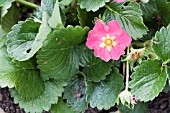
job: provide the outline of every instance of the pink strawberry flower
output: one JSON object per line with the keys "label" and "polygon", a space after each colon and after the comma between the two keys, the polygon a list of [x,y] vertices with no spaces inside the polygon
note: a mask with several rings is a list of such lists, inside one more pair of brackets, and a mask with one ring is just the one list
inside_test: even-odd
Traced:
{"label": "pink strawberry flower", "polygon": [[111,59],[116,60],[118,60],[119,59],[121,55],[125,54],[125,48],[129,46],[130,45],[132,40],[130,36],[123,30],[122,29],[120,25],[116,20],[111,20],[113,21],[108,22],[108,25],[106,25],[100,20],[96,20],[96,24],[93,29],[89,31],[87,40],[86,45],[89,49],[93,49],[94,50],[94,54],[96,57],[100,57],[103,60],[107,62]]}
{"label": "pink strawberry flower", "polygon": [[124,2],[126,0],[114,0],[117,2]]}

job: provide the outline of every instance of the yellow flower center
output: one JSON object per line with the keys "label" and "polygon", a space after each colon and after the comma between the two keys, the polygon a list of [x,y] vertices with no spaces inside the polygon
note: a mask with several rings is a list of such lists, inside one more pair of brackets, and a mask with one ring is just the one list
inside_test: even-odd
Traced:
{"label": "yellow flower center", "polygon": [[115,40],[115,36],[112,36],[112,37],[107,34],[105,37],[102,37],[102,42],[99,46],[99,47],[104,48],[106,48],[108,51],[109,53],[111,51],[112,47],[117,45],[115,41],[113,40]]}

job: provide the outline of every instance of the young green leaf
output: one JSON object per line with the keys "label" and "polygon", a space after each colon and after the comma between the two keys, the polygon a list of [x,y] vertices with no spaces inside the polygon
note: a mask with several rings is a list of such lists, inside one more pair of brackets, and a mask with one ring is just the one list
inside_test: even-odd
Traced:
{"label": "young green leaf", "polygon": [[26,101],[22,100],[21,97],[15,89],[11,89],[11,96],[14,97],[14,102],[18,104],[19,102],[19,106],[25,110],[26,112],[35,113],[41,113],[44,111],[42,110],[49,111],[51,107],[51,104],[54,104],[58,102],[58,97],[61,97],[64,90],[63,86],[67,85],[66,84],[65,82],[53,81],[47,81],[45,84],[45,89],[43,93],[42,92],[40,96],[35,98],[36,99]]}
{"label": "young green leaf", "polygon": [[[27,69],[27,67],[20,66],[20,63],[13,63],[9,57],[8,56],[7,51],[6,53],[6,48],[2,47],[4,48],[0,48],[0,68],[0,86],[3,87],[7,87],[11,88],[15,87],[20,95],[21,95],[21,98],[25,100],[29,100],[35,98],[41,94],[44,90],[44,84],[36,69],[33,68],[35,67],[30,67],[30,65]],[[30,62],[24,62],[26,66],[26,63],[28,63],[28,66]]]}
{"label": "young green leaf", "polygon": [[59,3],[60,6],[65,6],[69,5],[72,1],[73,0],[61,0]]}
{"label": "young green leaf", "polygon": [[123,79],[121,75],[119,74],[118,70],[114,68],[110,75],[107,76],[106,80],[99,82],[87,82],[86,94],[87,96],[87,101],[91,103],[90,104],[92,108],[97,107],[99,109],[108,109],[113,106],[114,106],[115,102],[116,104],[116,98],[117,100],[118,96],[123,88]]}
{"label": "young green leaf", "polygon": [[170,60],[170,24],[166,27],[168,28],[162,27],[160,30],[160,31],[155,34],[155,38],[153,39],[153,43],[152,47],[154,50],[154,51],[156,54],[158,56],[163,60],[165,61]]}
{"label": "young green leaf", "polygon": [[109,0],[96,0],[98,1],[92,0],[78,0],[78,6],[79,4],[81,9],[86,9],[87,11],[91,11],[95,12],[96,11],[100,8],[104,6],[106,3],[107,2],[111,1]]}
{"label": "young green leaf", "polygon": [[46,12],[44,10],[42,18],[42,23],[39,28],[39,31],[36,36],[35,39],[32,44],[31,50],[28,52],[26,53],[29,53],[25,56],[26,57],[21,60],[27,60],[34,56],[35,53],[43,46],[43,42],[46,38],[49,33],[51,32],[51,28],[49,27],[47,22],[48,18],[48,16]]}
{"label": "young green leaf", "polygon": [[90,50],[86,47],[82,47],[80,50],[80,65],[84,67],[83,72],[86,77],[86,79],[90,81],[99,82],[101,80],[102,80],[106,79],[106,75],[110,74],[111,70],[112,72],[111,66],[112,68],[112,62],[105,62],[102,60],[94,56],[94,55],[93,51]]}
{"label": "young green leaf", "polygon": [[67,79],[76,74],[76,69],[78,69],[79,59],[76,47],[74,47],[85,40],[85,38],[84,37],[89,29],[87,27],[83,28],[79,26],[73,27],[74,26],[69,26],[66,28],[63,27],[58,30],[54,30],[50,35],[49,34],[47,39],[44,43],[44,45],[38,54],[37,58],[38,58],[39,69],[48,74],[50,78],[58,79],[59,80],[63,79]]}
{"label": "young green leaf", "polygon": [[56,0],[52,14],[48,21],[49,24],[51,28],[56,28],[59,24],[63,24],[62,23],[60,12],[60,9],[58,0]]}
{"label": "young green leaf", "polygon": [[66,103],[64,103],[62,98],[60,98],[57,104],[53,104],[50,110],[51,113],[77,113],[71,109]]}
{"label": "young green leaf", "polygon": [[103,17],[103,19],[107,22],[114,19],[115,20],[117,20],[125,31],[129,33],[131,37],[135,40],[142,38],[144,34],[145,35],[146,34],[148,29],[147,28],[144,24],[143,22],[142,15],[142,10],[141,12],[140,7],[138,3],[134,2],[130,2],[128,5],[124,5],[124,6],[118,9],[115,9],[117,7],[110,7],[114,9],[112,10],[113,9],[107,9],[104,14]]}
{"label": "young green leaf", "polygon": [[[40,24],[41,23],[36,22],[35,23],[33,19],[28,19],[25,21],[20,22],[12,27],[12,31],[7,34],[7,39],[8,37],[7,44],[7,52],[9,53],[10,57],[15,58],[13,59],[17,60],[21,61],[26,60],[27,55],[29,54],[30,50],[31,49],[35,38],[38,32],[38,31]],[[45,27],[44,29],[46,29]]]}
{"label": "young green leaf", "polygon": [[135,96],[138,100],[146,102],[150,100],[153,100],[163,89],[166,83],[167,78],[165,70],[161,67],[162,65],[160,61],[156,60],[146,60],[148,61],[143,61],[140,66],[137,67],[135,71],[131,76],[130,87],[132,89],[131,91]]}
{"label": "young green leaf", "polygon": [[65,86],[64,97],[62,98],[67,99],[67,103],[71,106],[72,109],[75,109],[73,110],[79,112],[83,112],[87,109],[88,103],[86,101],[86,96],[85,91],[86,87],[85,84],[85,80],[83,76],[78,76],[77,74],[77,76],[73,78],[70,80],[69,81],[66,87]]}

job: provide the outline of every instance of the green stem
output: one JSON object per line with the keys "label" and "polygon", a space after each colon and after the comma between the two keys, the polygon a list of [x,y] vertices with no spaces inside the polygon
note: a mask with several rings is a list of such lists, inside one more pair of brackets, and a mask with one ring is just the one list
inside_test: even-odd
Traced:
{"label": "green stem", "polygon": [[113,12],[116,12],[114,10],[107,5],[104,6],[109,10]]}
{"label": "green stem", "polygon": [[[128,91],[129,83],[129,61],[127,59],[126,64],[126,85],[125,90]],[[129,53],[129,46],[127,49],[127,56]]]}
{"label": "green stem", "polygon": [[35,8],[38,8],[39,6],[33,3],[25,1],[26,0],[16,0],[16,1],[28,6]]}

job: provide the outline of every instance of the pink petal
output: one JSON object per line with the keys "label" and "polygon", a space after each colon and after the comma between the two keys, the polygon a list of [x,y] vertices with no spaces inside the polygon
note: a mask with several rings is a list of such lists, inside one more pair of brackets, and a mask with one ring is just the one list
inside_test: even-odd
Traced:
{"label": "pink petal", "polygon": [[100,49],[99,46],[102,42],[102,40],[100,38],[96,37],[93,36],[93,31],[91,31],[93,30],[89,31],[88,36],[86,43],[86,46],[90,49]]}
{"label": "pink petal", "polygon": [[108,62],[111,58],[110,53],[106,50],[108,49],[103,48],[99,50],[95,50],[94,53],[94,55],[97,57],[99,57],[106,62]]}
{"label": "pink petal", "polygon": [[96,20],[96,24],[93,29],[93,35],[96,37],[101,37],[106,36],[108,29],[109,29],[108,26],[107,26],[100,20]]}
{"label": "pink petal", "polygon": [[127,47],[131,44],[132,38],[124,31],[123,30],[121,36],[117,36],[115,40],[117,44],[118,43],[119,44],[120,43],[124,45],[126,47]]}
{"label": "pink petal", "polygon": [[124,2],[126,0],[116,0],[116,2]]}
{"label": "pink petal", "polygon": [[125,54],[124,49],[126,48],[122,45],[118,45],[114,47],[113,47],[110,54],[111,54],[111,59],[116,60],[118,60],[119,59],[121,55]]}
{"label": "pink petal", "polygon": [[113,20],[109,22],[108,23],[109,31],[108,32],[110,36],[112,36],[121,35],[122,33],[122,29],[119,23],[117,22],[119,21]]}

